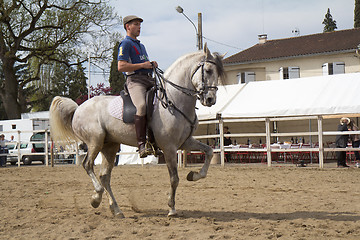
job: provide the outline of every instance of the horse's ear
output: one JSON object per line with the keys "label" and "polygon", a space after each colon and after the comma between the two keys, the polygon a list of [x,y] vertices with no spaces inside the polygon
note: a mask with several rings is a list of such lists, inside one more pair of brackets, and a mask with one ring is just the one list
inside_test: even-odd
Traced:
{"label": "horse's ear", "polygon": [[222,59],[224,59],[224,58],[227,54],[227,52],[221,55],[218,56]]}
{"label": "horse's ear", "polygon": [[203,50],[204,48],[204,54],[205,52],[206,59],[211,59],[212,56],[210,51],[207,46],[207,42],[206,44],[205,42],[204,46]]}

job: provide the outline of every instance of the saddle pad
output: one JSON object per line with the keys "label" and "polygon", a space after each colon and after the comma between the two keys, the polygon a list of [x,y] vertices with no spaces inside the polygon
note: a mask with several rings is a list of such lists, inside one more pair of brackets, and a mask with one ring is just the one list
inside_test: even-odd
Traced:
{"label": "saddle pad", "polygon": [[108,107],[108,111],[110,114],[112,116],[120,120],[123,120],[123,100],[121,96],[117,96],[109,103]]}

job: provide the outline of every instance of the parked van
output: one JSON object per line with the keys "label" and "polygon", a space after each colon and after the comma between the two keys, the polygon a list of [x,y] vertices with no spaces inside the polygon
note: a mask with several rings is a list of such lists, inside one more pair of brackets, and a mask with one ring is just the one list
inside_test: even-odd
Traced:
{"label": "parked van", "polygon": [[[34,161],[39,161],[43,163],[44,165],[45,161],[45,156],[44,154],[38,155],[33,155],[31,154],[38,153],[44,153],[44,148],[40,149],[35,147],[35,144],[34,144],[27,142],[23,142],[19,144],[20,146],[20,159],[25,165],[29,165]],[[18,162],[19,147],[17,143],[7,144],[8,148],[8,152],[7,161],[14,165]]]}

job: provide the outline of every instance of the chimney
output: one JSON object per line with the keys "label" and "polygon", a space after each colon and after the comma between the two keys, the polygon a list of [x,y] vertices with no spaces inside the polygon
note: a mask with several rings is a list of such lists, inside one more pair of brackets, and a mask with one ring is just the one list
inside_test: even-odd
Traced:
{"label": "chimney", "polygon": [[259,36],[258,34],[259,43],[262,44],[266,43],[267,41],[267,34],[260,34]]}

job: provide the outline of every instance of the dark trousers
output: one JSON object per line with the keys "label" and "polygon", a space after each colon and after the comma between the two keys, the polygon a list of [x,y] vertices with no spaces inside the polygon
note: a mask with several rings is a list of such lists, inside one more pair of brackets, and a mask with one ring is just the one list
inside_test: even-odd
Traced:
{"label": "dark trousers", "polygon": [[344,151],[340,151],[342,152],[336,152],[337,158],[337,165],[340,166],[345,166],[346,164],[346,152]]}
{"label": "dark trousers", "polygon": [[[6,156],[0,156],[0,166],[6,166],[7,158]],[[2,147],[0,147],[0,154],[2,154],[6,153],[5,149]]]}

